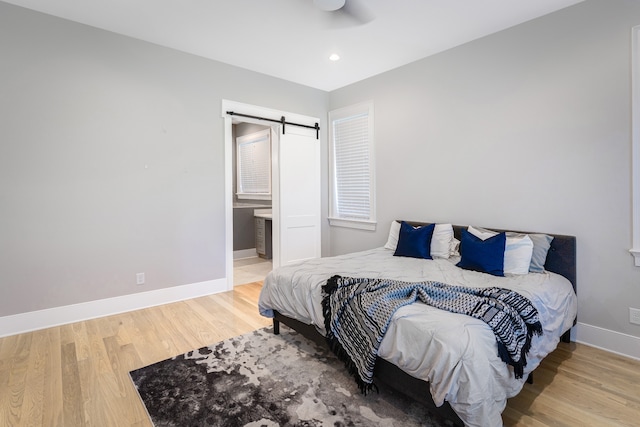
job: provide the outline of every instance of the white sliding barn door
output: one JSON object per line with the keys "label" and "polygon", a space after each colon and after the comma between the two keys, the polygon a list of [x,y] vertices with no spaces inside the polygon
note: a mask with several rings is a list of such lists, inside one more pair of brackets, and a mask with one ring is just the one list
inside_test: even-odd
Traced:
{"label": "white sliding barn door", "polygon": [[273,176],[274,203],[273,210],[274,216],[273,233],[279,237],[274,240],[273,267],[285,265],[295,261],[321,257],[321,225],[320,220],[321,204],[320,142],[316,137],[316,130],[286,124],[284,135],[280,125],[278,137],[274,138],[274,170],[279,172]]}

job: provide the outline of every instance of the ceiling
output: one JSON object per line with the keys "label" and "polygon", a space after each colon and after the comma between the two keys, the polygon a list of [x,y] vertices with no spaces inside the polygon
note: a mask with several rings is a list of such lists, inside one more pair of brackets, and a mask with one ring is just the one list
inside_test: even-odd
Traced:
{"label": "ceiling", "polygon": [[[312,0],[20,0],[2,0],[9,3],[226,63],[323,90],[330,91],[369,77],[577,3],[583,0],[347,0],[347,5],[363,8],[367,19],[356,20],[344,13],[324,12],[315,7]],[[342,58],[335,62],[328,59],[333,52]]]}

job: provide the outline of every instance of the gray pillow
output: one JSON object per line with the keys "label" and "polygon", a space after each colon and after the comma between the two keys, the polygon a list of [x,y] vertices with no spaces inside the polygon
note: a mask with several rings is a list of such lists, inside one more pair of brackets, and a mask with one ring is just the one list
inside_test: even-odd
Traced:
{"label": "gray pillow", "polygon": [[545,271],[544,266],[546,259],[553,237],[545,234],[529,234],[534,246],[529,271],[533,273],[542,273]]}

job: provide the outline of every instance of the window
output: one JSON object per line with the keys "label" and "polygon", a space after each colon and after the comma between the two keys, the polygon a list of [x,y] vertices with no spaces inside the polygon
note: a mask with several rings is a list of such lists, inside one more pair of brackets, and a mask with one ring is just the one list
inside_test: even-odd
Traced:
{"label": "window", "polygon": [[373,104],[369,102],[331,111],[329,116],[330,175],[331,183],[330,192],[330,209],[329,220],[331,225],[371,230],[375,230],[376,223],[375,212],[375,199],[373,141]]}
{"label": "window", "polygon": [[270,129],[265,130],[236,138],[237,150],[237,197],[240,199],[258,199],[267,200],[271,199],[271,154]]}

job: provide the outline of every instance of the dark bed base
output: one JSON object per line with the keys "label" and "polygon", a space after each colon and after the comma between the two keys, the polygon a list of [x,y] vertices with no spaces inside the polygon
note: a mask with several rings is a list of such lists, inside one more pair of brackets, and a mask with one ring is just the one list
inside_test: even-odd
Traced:
{"label": "dark bed base", "polygon": [[[450,420],[457,426],[463,427],[465,425],[446,401],[440,408],[436,406],[431,397],[428,383],[418,379],[409,375],[393,364],[378,357],[374,371],[376,380],[405,395],[428,408],[430,412],[445,419]],[[280,323],[284,324],[320,345],[329,348],[325,338],[312,326],[282,315],[274,310],[273,326],[275,335],[279,334]]]}
{"label": "dark bed base", "polygon": [[[440,408],[436,406],[432,399],[427,382],[420,380],[409,375],[393,364],[378,357],[374,371],[376,379],[426,406],[433,413],[453,422],[457,427],[465,425],[446,401]],[[572,284],[575,292],[576,288],[576,238],[572,236],[549,234],[554,237],[545,263],[545,269],[566,277]],[[321,345],[327,346],[325,339],[314,327],[283,315],[274,310],[273,328],[275,334],[279,334],[279,326],[280,322],[295,330],[308,338]],[[453,225],[455,238],[460,239],[461,231],[467,227]],[[564,342],[570,342],[570,331],[568,331],[560,338]],[[429,223],[406,221],[415,226]],[[528,382],[532,383],[532,375],[529,375]],[[510,231],[508,230],[491,229],[498,231]]]}

